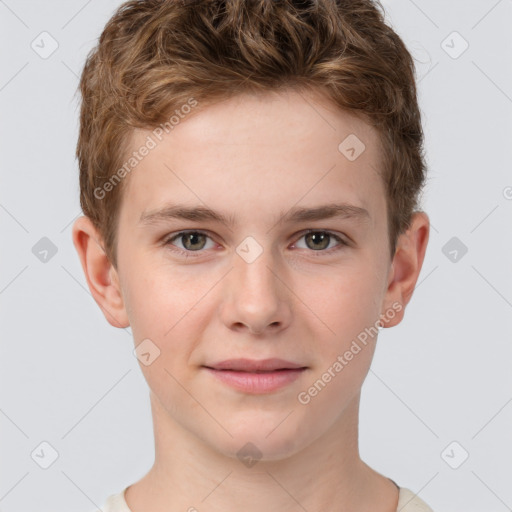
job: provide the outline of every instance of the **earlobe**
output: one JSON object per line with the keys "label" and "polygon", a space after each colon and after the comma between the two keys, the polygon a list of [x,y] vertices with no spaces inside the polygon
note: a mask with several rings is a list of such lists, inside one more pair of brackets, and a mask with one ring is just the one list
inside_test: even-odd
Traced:
{"label": "earlobe", "polygon": [[[130,325],[116,272],[106,255],[101,242],[101,237],[90,219],[85,216],[80,216],[73,225],[72,233],[73,243],[80,259],[90,292],[109,323],[115,327],[124,328]],[[115,273],[114,279],[112,273]]]}
{"label": "earlobe", "polygon": [[[400,323],[403,318],[406,306],[412,297],[423,263],[428,243],[430,227],[429,219],[426,213],[420,211],[413,214],[410,227],[406,232],[399,236],[397,247],[392,264],[391,276],[386,293],[385,305],[386,309],[382,311],[381,318],[384,327],[391,327]],[[394,308],[393,316],[386,313],[391,309],[393,304],[400,304],[401,308]]]}

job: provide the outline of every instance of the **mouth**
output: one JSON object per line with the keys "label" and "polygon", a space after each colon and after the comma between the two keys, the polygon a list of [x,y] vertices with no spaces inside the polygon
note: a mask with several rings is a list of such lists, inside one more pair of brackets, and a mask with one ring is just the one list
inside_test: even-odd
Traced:
{"label": "mouth", "polygon": [[204,365],[203,368],[224,384],[240,392],[252,394],[267,394],[278,390],[287,386],[296,380],[308,367],[279,359],[269,359],[261,361],[244,359],[222,361],[212,365]]}
{"label": "mouth", "polygon": [[213,370],[225,371],[231,371],[253,373],[269,373],[278,371],[303,369],[307,368],[306,366],[296,363],[276,358],[261,360],[241,359],[231,359],[222,361],[209,365],[204,366]]}

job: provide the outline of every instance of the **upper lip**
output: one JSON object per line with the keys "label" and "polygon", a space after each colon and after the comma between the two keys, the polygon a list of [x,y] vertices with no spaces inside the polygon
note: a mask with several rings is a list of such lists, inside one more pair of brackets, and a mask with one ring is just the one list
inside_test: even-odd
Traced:
{"label": "upper lip", "polygon": [[305,368],[305,366],[278,358],[274,358],[261,360],[242,359],[231,359],[222,361],[208,365],[204,365],[208,368],[219,370],[230,370],[251,372],[258,371],[269,371],[285,369],[294,369]]}

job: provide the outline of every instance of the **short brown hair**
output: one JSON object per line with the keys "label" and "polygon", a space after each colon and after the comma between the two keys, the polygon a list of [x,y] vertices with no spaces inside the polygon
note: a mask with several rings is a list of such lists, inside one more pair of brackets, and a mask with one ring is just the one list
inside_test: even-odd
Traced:
{"label": "short brown hair", "polygon": [[[113,265],[117,264],[116,248],[118,216],[122,198],[123,182],[112,185],[112,179],[126,157],[133,128],[153,128],[167,122],[170,114],[193,99],[202,106],[244,92],[278,91],[283,88],[322,90],[328,99],[340,108],[359,116],[376,128],[380,137],[384,165],[380,172],[385,184],[391,258],[395,252],[398,235],[408,228],[425,180],[422,127],[416,89],[414,62],[402,40],[384,20],[384,10],[378,0],[131,0],[121,5],[106,25],[96,46],[88,54],[79,85],[82,98],[79,135],[76,151],[80,173],[80,202],[84,214],[90,218],[102,236],[106,253]],[[102,198],[98,190],[110,192]]]}

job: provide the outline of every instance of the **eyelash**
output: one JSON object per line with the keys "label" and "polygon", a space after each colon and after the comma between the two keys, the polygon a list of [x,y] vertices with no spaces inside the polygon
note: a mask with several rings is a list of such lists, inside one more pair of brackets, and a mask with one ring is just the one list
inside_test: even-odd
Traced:
{"label": "eyelash", "polygon": [[[211,236],[207,232],[199,230],[189,230],[183,231],[171,235],[164,240],[163,245],[170,248],[172,251],[185,256],[199,257],[204,251],[204,249],[196,251],[183,250],[175,247],[172,243],[175,240],[186,234],[201,234],[211,239]],[[319,233],[326,234],[335,239],[340,244],[334,248],[315,251],[311,249],[309,252],[314,253],[314,257],[321,257],[327,253],[328,255],[338,251],[349,245],[343,239],[332,232],[327,230],[314,229],[310,229],[300,233],[300,237],[298,240],[311,233]]]}

